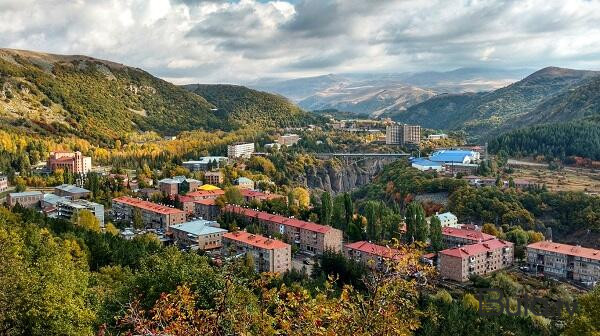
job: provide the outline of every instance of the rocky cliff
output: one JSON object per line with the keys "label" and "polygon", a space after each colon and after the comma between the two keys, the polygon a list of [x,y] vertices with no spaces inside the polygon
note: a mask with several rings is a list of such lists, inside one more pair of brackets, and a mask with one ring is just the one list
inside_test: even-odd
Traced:
{"label": "rocky cliff", "polygon": [[341,162],[335,162],[335,164],[328,162],[321,166],[306,166],[305,171],[305,176],[299,177],[300,181],[307,187],[313,189],[319,189],[327,191],[331,193],[347,192],[370,182],[372,178],[382,171],[384,165],[392,161],[389,159],[368,159],[355,163],[350,163],[346,164]]}

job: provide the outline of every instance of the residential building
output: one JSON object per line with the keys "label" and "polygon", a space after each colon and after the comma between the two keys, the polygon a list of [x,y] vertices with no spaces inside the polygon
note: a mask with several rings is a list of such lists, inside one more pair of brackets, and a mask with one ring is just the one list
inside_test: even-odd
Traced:
{"label": "residential building", "polygon": [[483,242],[445,250],[439,252],[439,269],[441,277],[461,282],[468,281],[470,276],[475,275],[485,275],[512,265],[514,257],[514,249],[512,243],[496,239]]}
{"label": "residential building", "polygon": [[4,191],[8,190],[8,177],[4,175],[0,175],[0,192],[4,192]]}
{"label": "residential building", "polygon": [[182,164],[183,166],[191,171],[205,171],[217,168],[220,168],[226,165],[228,161],[228,157],[216,156],[208,156],[206,157],[202,157],[198,159],[200,160],[184,161]]}
{"label": "residential building", "polygon": [[178,209],[146,201],[140,199],[124,196],[112,199],[112,209],[115,220],[127,221],[132,222],[134,217],[134,212],[136,208],[140,211],[143,223],[146,227],[155,228],[161,228],[165,229],[172,225],[185,222],[186,216],[185,211]]}
{"label": "residential building", "polygon": [[159,189],[164,193],[170,196],[178,194],[184,194],[188,192],[197,191],[198,187],[202,185],[201,181],[185,177],[186,176],[176,176],[172,178],[166,178],[159,181]]}
{"label": "residential building", "polygon": [[300,250],[320,255],[326,250],[342,252],[342,231],[335,228],[284,216],[272,214],[234,205],[228,205],[221,211],[237,215],[242,220],[259,224],[270,234],[279,234],[287,237],[287,241],[292,242],[298,246]]}
{"label": "residential building", "polygon": [[272,149],[279,150],[281,148],[281,144],[277,143],[268,143],[264,145],[265,149]]}
{"label": "residential building", "polygon": [[243,197],[245,202],[250,202],[254,200],[261,201],[267,201],[277,199],[284,199],[287,197],[283,195],[269,193],[265,193],[260,191],[247,189],[241,189],[240,191]]}
{"label": "residential building", "polygon": [[100,204],[83,199],[70,200],[68,199],[59,200],[56,204],[57,217],[66,219],[70,220],[72,216],[78,213],[83,210],[87,210],[91,212],[98,220],[102,228],[104,225],[104,206]]}
{"label": "residential building", "polygon": [[386,144],[391,145],[417,145],[420,143],[421,133],[421,127],[418,125],[396,124],[392,125],[388,125],[386,128]]}
{"label": "residential building", "polygon": [[540,242],[529,244],[526,249],[527,262],[530,268],[536,272],[555,277],[584,282],[595,282],[600,280],[600,250],[571,245],[556,243],[549,241]]}
{"label": "residential building", "polygon": [[42,192],[38,191],[27,191],[21,192],[9,193],[7,197],[7,203],[10,207],[15,206],[18,202],[22,206],[27,208],[32,207],[38,206],[42,200],[43,196]]}
{"label": "residential building", "polygon": [[222,190],[222,189],[218,187],[211,184],[204,184],[198,188],[198,191],[202,191],[203,190],[207,191],[218,190]]}
{"label": "residential building", "polygon": [[427,139],[430,140],[436,140],[447,139],[449,135],[441,133],[443,134],[434,134],[428,135]]}
{"label": "residential building", "polygon": [[385,266],[385,260],[397,260],[401,258],[403,254],[399,250],[375,244],[365,241],[356,242],[344,245],[344,251],[347,258],[363,263],[374,269],[380,269]]}
{"label": "residential building", "polygon": [[194,212],[195,216],[203,219],[210,220],[216,220],[220,213],[218,205],[216,203],[215,199],[203,199],[194,201]]}
{"label": "residential building", "polygon": [[443,227],[450,227],[459,228],[458,220],[456,216],[450,212],[444,212],[446,213],[438,214],[436,212],[436,217],[440,220],[442,228]]}
{"label": "residential building", "polygon": [[195,200],[211,199],[215,199],[225,194],[224,190],[220,189],[215,189],[213,190],[200,190],[186,194],[186,196],[193,198]]}
{"label": "residential building", "polygon": [[159,190],[152,188],[144,188],[138,190],[137,193],[148,199],[152,198],[155,195],[159,195],[163,193]]}
{"label": "residential building", "polygon": [[438,162],[434,162],[426,159],[420,158],[416,158],[418,159],[413,159],[411,162],[411,166],[422,171],[443,171],[444,169],[443,165],[442,164]]}
{"label": "residential building", "polygon": [[452,162],[448,163],[442,163],[445,173],[448,175],[454,176],[458,174],[469,175],[469,174],[473,174],[477,172],[479,168],[479,164],[467,164],[455,163]]}
{"label": "residential building", "polygon": [[227,230],[220,228],[218,222],[201,219],[170,226],[169,231],[174,242],[180,246],[191,247],[196,247],[200,250],[210,250],[220,248],[222,247],[222,235],[227,232]]}
{"label": "residential building", "polygon": [[283,273],[291,269],[291,246],[279,240],[272,239],[242,231],[238,231],[223,234],[223,246],[222,250],[224,256],[233,257],[248,253],[252,255],[256,272],[274,272]]}
{"label": "residential building", "polygon": [[254,143],[243,143],[239,142],[241,143],[235,143],[231,145],[228,145],[228,159],[248,158],[254,153],[255,149]]}
{"label": "residential building", "polygon": [[442,236],[444,244],[446,248],[450,248],[462,246],[479,243],[491,240],[496,238],[495,236],[481,232],[481,231],[469,229],[465,229],[453,227],[442,227]]}
{"label": "residential building", "polygon": [[243,189],[254,189],[254,181],[248,178],[244,177],[240,177],[235,180],[234,179],[234,184],[238,186],[238,188]]}
{"label": "residential building", "polygon": [[438,150],[431,154],[429,158],[430,161],[438,162],[446,164],[469,164],[478,162],[480,158],[480,154],[474,151],[460,150]]}
{"label": "residential building", "polygon": [[64,184],[54,187],[54,194],[58,196],[68,197],[74,200],[77,199],[86,198],[90,197],[91,193],[92,192],[88,190],[74,185]]}
{"label": "residential building", "polygon": [[91,157],[83,156],[81,152],[55,151],[57,152],[51,152],[49,158],[47,162],[47,167],[52,171],[58,169],[62,169],[70,172],[76,174],[85,174],[89,172],[92,168],[92,164]]}
{"label": "residential building", "polygon": [[284,134],[286,135],[279,136],[277,140],[277,143],[284,146],[291,146],[297,144],[300,139],[299,135],[295,134]]}
{"label": "residential building", "polygon": [[195,198],[187,195],[175,195],[171,197],[174,200],[178,200],[179,202],[179,208],[184,211],[187,215],[190,215],[194,213],[195,209],[195,204],[194,206]]}
{"label": "residential building", "polygon": [[218,171],[214,172],[206,172],[204,175],[204,181],[206,184],[215,185],[222,184],[224,181],[224,177],[222,172]]}

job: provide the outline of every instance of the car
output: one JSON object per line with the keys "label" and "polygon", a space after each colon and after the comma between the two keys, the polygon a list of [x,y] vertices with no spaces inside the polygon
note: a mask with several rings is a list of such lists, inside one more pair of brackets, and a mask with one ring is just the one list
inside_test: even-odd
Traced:
{"label": "car", "polygon": [[528,266],[522,266],[518,268],[521,269],[519,270],[526,272],[528,272],[530,270]]}
{"label": "car", "polygon": [[304,264],[307,265],[313,265],[314,263],[314,261],[310,258],[305,258],[303,261]]}

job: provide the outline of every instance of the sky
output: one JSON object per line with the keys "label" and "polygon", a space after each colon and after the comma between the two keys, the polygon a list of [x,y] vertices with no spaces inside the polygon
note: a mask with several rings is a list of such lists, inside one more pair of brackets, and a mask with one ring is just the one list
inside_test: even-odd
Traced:
{"label": "sky", "polygon": [[155,75],[178,84],[191,83],[240,83],[264,77],[294,78],[332,73],[367,72],[443,71],[462,67],[539,68],[550,65],[583,69],[600,69],[600,1],[579,0],[465,1],[443,0],[299,0],[294,1],[140,0],[0,0],[0,47],[23,49],[62,54],[81,54],[114,61],[141,68]]}

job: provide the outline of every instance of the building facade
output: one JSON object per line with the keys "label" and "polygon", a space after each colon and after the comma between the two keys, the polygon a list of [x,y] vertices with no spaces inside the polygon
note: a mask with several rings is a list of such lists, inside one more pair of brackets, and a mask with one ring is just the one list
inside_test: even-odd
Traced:
{"label": "building facade", "polygon": [[39,205],[43,197],[43,193],[39,191],[24,191],[26,192],[9,193],[7,197],[7,204],[11,207],[15,206],[18,202],[22,206],[27,208],[34,207]]}
{"label": "building facade", "polygon": [[59,151],[55,152],[51,152],[49,158],[47,162],[47,168],[53,171],[57,169],[62,169],[70,172],[76,174],[85,174],[89,172],[92,168],[92,164],[91,157],[83,156],[81,152],[72,152]]}
{"label": "building facade", "polygon": [[243,189],[254,189],[254,185],[255,185],[254,181],[248,178],[244,177],[238,177],[234,182],[234,184],[238,186],[238,188]]}
{"label": "building facade", "polygon": [[169,196],[180,194],[184,194],[190,192],[197,191],[198,187],[202,185],[202,182],[194,179],[188,178],[184,176],[176,176],[172,178],[166,178],[159,181],[159,189],[164,193]]}
{"label": "building facade", "polygon": [[288,242],[292,242],[297,245],[300,250],[318,255],[322,255],[325,250],[330,250],[338,252],[342,252],[342,231],[331,227],[287,217],[268,213],[234,205],[227,205],[222,211],[235,215],[249,223],[256,223],[262,226],[270,234],[279,234],[286,237]]}
{"label": "building facade", "polygon": [[409,144],[413,145],[417,145],[420,143],[421,135],[421,127],[418,125],[397,124],[393,125],[388,125],[386,128],[386,144],[391,145],[401,145],[403,146]]}
{"label": "building facade", "polygon": [[132,222],[134,217],[134,213],[136,209],[140,211],[143,223],[144,223],[145,227],[167,229],[169,226],[185,222],[186,216],[185,212],[182,210],[146,201],[140,199],[123,196],[112,199],[112,209],[115,220],[119,220]]}
{"label": "building facade", "polygon": [[4,191],[8,190],[8,177],[4,175],[0,175],[0,192],[4,192]]}
{"label": "building facade", "polygon": [[228,151],[227,149],[229,159],[248,158],[253,154],[255,150],[255,146],[254,143],[235,143],[231,145],[228,145]]}
{"label": "building facade", "polygon": [[280,145],[287,146],[292,146],[296,144],[297,144],[301,137],[297,134],[286,134],[278,137],[277,141]]}
{"label": "building facade", "polygon": [[206,172],[204,175],[204,182],[208,184],[216,185],[221,184],[224,182],[224,177],[222,172],[216,171],[218,172]]}
{"label": "building facade", "polygon": [[222,252],[224,256],[231,257],[238,256],[242,254],[251,254],[253,258],[256,272],[274,272],[283,273],[291,269],[291,246],[279,240],[272,239],[242,231],[224,233],[223,238],[223,245]]}
{"label": "building facade", "polygon": [[512,243],[496,239],[480,243],[444,250],[439,252],[439,267],[440,275],[445,278],[460,282],[464,282],[468,281],[470,276],[475,275],[485,275],[512,265],[514,257],[514,249]]}
{"label": "building facade", "polygon": [[104,206],[100,204],[83,199],[79,199],[73,200],[64,199],[59,201],[56,203],[57,217],[62,218],[69,220],[76,214],[83,210],[87,210],[91,212],[98,220],[101,227],[104,227],[105,220],[104,211]]}
{"label": "building facade", "polygon": [[173,225],[169,227],[169,232],[174,242],[179,245],[185,247],[194,247],[200,250],[208,250],[217,249],[222,247],[222,236],[228,231],[220,228],[218,223],[214,221],[202,220],[192,221]]}
{"label": "building facade", "polygon": [[571,245],[557,243],[546,241],[529,244],[526,249],[527,253],[527,264],[536,272],[559,278],[584,282],[595,282],[600,280],[600,250]]}
{"label": "building facade", "polygon": [[250,202],[255,200],[260,202],[278,199],[284,199],[285,201],[286,196],[278,194],[268,193],[263,192],[255,190],[243,189],[240,190],[245,202]]}
{"label": "building facade", "polygon": [[383,269],[387,260],[399,260],[402,256],[402,252],[396,249],[378,245],[365,241],[356,242],[344,245],[344,252],[347,258],[359,262],[363,263],[374,269]]}
{"label": "building facade", "polygon": [[435,215],[440,221],[442,227],[450,227],[459,228],[458,220],[456,216],[450,212],[447,212]]}
{"label": "building facade", "polygon": [[197,217],[208,220],[216,220],[220,213],[218,205],[216,203],[215,199],[204,199],[200,200],[194,201],[194,215]]}
{"label": "building facade", "polygon": [[226,165],[228,161],[228,157],[214,156],[208,156],[206,157],[202,157],[198,160],[186,161],[182,162],[182,166],[192,171],[205,171],[213,169],[217,169],[222,167]]}

